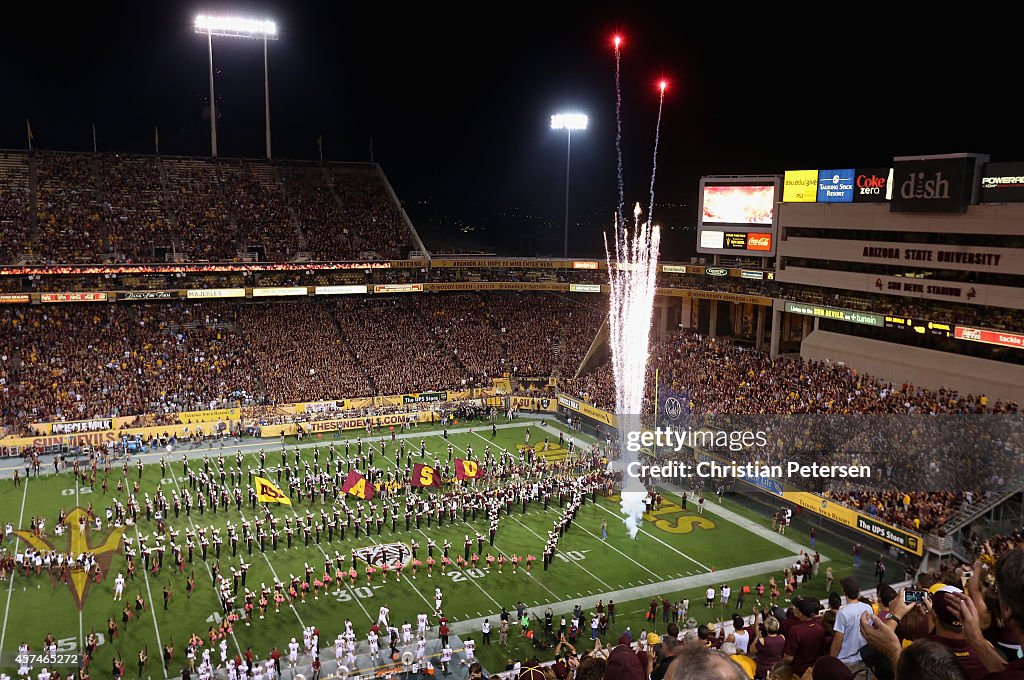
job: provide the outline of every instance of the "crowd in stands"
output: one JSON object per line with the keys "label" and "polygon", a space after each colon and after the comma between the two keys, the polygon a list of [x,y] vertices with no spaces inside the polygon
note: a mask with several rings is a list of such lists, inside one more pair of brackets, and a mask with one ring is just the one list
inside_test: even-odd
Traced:
{"label": "crowd in stands", "polygon": [[37,231],[31,243],[31,255],[46,261],[61,262],[95,262],[99,255],[109,251],[109,242],[101,231],[101,211],[97,196],[96,158],[86,154],[62,154],[39,152],[34,159],[38,186],[37,193]]}
{"label": "crowd in stands", "polygon": [[487,386],[504,372],[541,377],[574,374],[601,321],[600,310],[583,305],[578,298],[548,294],[468,294],[340,299],[324,298],[267,303],[189,302],[39,306],[6,306],[0,309],[0,416],[11,431],[26,432],[29,423],[208,409],[226,404],[263,405]]}
{"label": "crowd in stands", "polygon": [[[413,245],[411,234],[381,172],[373,165],[272,164],[268,162],[38,151],[30,153],[5,152],[0,160],[0,228],[6,240],[0,250],[0,263],[25,258],[37,263],[159,262],[174,258],[189,261],[235,261],[255,250],[262,261],[292,261],[308,249],[319,260],[346,260],[361,257],[398,258]],[[35,198],[36,215],[29,214]]]}
{"label": "crowd in stands", "polygon": [[31,190],[29,184],[29,167],[25,155],[0,151],[0,262],[11,262],[16,255],[28,248],[31,231]]}
{"label": "crowd in stands", "polygon": [[74,420],[209,408],[242,395],[257,393],[258,377],[253,370],[244,336],[230,330],[237,311],[227,306],[183,303],[167,306],[145,305],[93,305],[44,308],[9,308],[0,310],[0,399],[5,424],[23,431],[28,423],[55,420]]}
{"label": "crowd in stands", "polygon": [[911,528],[923,533],[937,530],[959,510],[970,506],[972,499],[971,492],[902,492],[882,490],[869,492],[851,492],[839,494],[828,494],[840,500],[845,504],[888,522]]}
{"label": "crowd in stands", "polygon": [[[910,385],[893,385],[842,365],[782,357],[772,360],[768,354],[723,338],[709,339],[688,331],[681,331],[672,338],[652,345],[649,371],[659,368],[660,390],[673,390],[685,396],[691,414],[825,414],[836,416],[851,414],[987,414],[1018,413],[1018,404],[990,401],[984,395],[964,395],[952,390],[932,391]],[[828,495],[886,521],[921,532],[935,531],[973,499],[961,486],[959,492],[937,493],[911,493],[890,491],[880,488],[864,491],[831,490]],[[614,384],[610,367],[607,363],[597,371],[567,384],[564,389],[604,409],[615,410]],[[646,412],[653,411],[654,378],[650,374]],[[961,474],[968,471],[961,463]]]}
{"label": "crowd in stands", "polygon": [[344,339],[331,315],[331,310],[324,304],[293,304],[286,302],[248,306],[239,316],[241,322],[237,332],[247,340],[249,353],[256,373],[263,385],[261,402],[278,403],[316,401],[354,396],[367,396],[373,393],[368,373],[352,354],[351,345]]}
{"label": "crowd in stands", "polygon": [[237,161],[223,161],[218,164],[224,193],[230,213],[245,247],[255,244],[265,246],[266,257],[261,259],[272,261],[289,261],[300,250],[299,233],[289,211],[282,187],[273,174],[273,169],[269,164]]}
{"label": "crowd in stands", "polygon": [[102,189],[101,216],[108,234],[109,250],[130,261],[152,261],[154,244],[167,242],[171,237],[170,223],[165,218],[163,192],[159,168],[145,157],[114,154],[101,156],[99,162]]}

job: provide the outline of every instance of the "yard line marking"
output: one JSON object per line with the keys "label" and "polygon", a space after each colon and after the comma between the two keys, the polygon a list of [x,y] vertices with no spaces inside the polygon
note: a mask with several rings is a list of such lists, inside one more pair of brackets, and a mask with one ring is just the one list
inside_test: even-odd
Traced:
{"label": "yard line marking", "polygon": [[[658,538],[657,537],[641,528],[639,532],[654,539],[657,542],[661,544],[709,572],[712,570],[707,566]],[[607,513],[621,519],[621,516],[613,512],[602,505],[595,503],[596,505]]]}
{"label": "yard line marking", "polygon": [[[643,570],[656,577],[660,577],[658,574],[632,558],[628,555],[619,550],[609,541],[602,540],[595,534],[586,529],[582,524],[577,522],[572,525],[572,526],[580,529],[597,540],[600,540],[602,544],[606,545],[616,552],[643,569]],[[593,506],[594,502],[591,503]]]}
{"label": "yard line marking", "polygon": [[[14,579],[17,572],[17,567],[11,573],[2,631],[0,629],[0,649],[2,649],[6,634],[11,597],[13,590]],[[27,474],[24,481],[23,497],[18,526],[20,531],[23,520],[28,483],[29,481]],[[20,538],[16,536],[14,554],[17,554]]]}
{"label": "yard line marking", "polygon": [[[337,587],[340,592],[342,585],[351,593],[352,600],[362,609],[367,618],[374,622],[378,620],[373,617],[362,603],[360,598],[357,595],[352,584],[344,579],[341,579],[342,583]],[[323,549],[318,542],[317,547],[325,559],[333,563],[334,561]],[[245,457],[252,456],[259,464],[259,458],[255,452],[249,452]],[[300,517],[294,507],[289,505],[293,516]],[[264,552],[263,554],[269,565],[269,560]],[[294,605],[289,603],[293,610],[294,612]],[[275,572],[275,579],[279,580],[277,576]],[[258,471],[260,469],[258,465],[256,469]],[[271,570],[273,573],[273,566]]]}
{"label": "yard line marking", "polygon": [[[591,572],[578,562],[574,560],[570,560],[571,563],[577,566],[588,574],[606,588],[611,589],[611,586]],[[511,519],[521,526],[525,528],[532,534],[543,542],[545,539],[517,519],[514,514],[508,513],[505,519]],[[554,597],[558,597],[554,593],[538,580],[534,577],[535,580],[550,594]],[[465,450],[453,444],[453,448],[465,453]],[[433,435],[439,437],[443,439],[442,435]]]}
{"label": "yard line marking", "polygon": [[[211,585],[218,600],[220,599],[218,588],[213,576],[212,570],[207,562],[203,559],[203,564],[211,581]],[[178,483],[177,476],[174,471],[173,464],[170,467],[170,477],[176,488],[180,497],[182,493],[181,487]],[[236,637],[232,626],[231,635],[239,655],[245,656]],[[187,514],[187,519],[194,532],[197,528],[191,517],[190,514]]]}
{"label": "yard line marking", "polygon": [[[424,602],[428,606],[428,611],[432,611],[434,605],[420,592],[416,586],[412,584],[407,575],[404,579],[400,577],[400,580],[409,585]],[[365,608],[359,600],[350,584],[345,584],[352,592],[352,596],[367,615],[371,621],[377,621]],[[380,545],[370,533],[366,535],[374,545]],[[318,543],[317,548],[323,553],[325,557],[328,557]],[[373,449],[372,442],[367,442],[368,449]],[[383,450],[380,456],[386,460]],[[291,511],[298,516],[294,509]]]}
{"label": "yard line marking", "polygon": [[[149,570],[144,567],[143,572],[147,589],[147,593],[149,597],[149,608],[153,621],[158,647],[162,653],[163,647],[155,612],[155,604],[152,595],[149,579]],[[139,532],[137,522],[135,526],[136,539],[137,543],[141,543],[141,536]],[[166,665],[161,663],[162,670],[165,678],[169,678]]]}
{"label": "yard line marking", "polygon": [[[496,606],[501,607],[500,603],[495,600],[490,594],[480,586],[476,579],[471,578],[467,578],[467,580],[472,582],[478,589],[488,597]],[[424,532],[420,529],[417,529],[417,531],[430,541],[430,536]]]}
{"label": "yard line marking", "polygon": [[[350,583],[344,579],[341,579],[342,583],[351,593],[352,598],[356,603],[364,612],[368,619],[375,622],[377,620],[369,612],[358,597]],[[317,547],[325,558],[329,560],[333,563],[333,559],[323,550],[319,543],[316,543]],[[295,517],[302,517],[295,511],[292,507],[292,512]],[[379,586],[375,586],[374,588],[381,587]]]}
{"label": "yard line marking", "polygon": [[[526,574],[545,590],[553,597],[557,598],[558,596],[536,577],[527,570]],[[478,528],[464,520],[458,518],[458,521],[474,530],[474,532],[480,533]],[[389,466],[393,467],[393,464],[383,451],[381,451],[381,457],[388,462]],[[492,546],[502,555],[510,559],[510,556],[499,548]],[[453,448],[465,454],[465,450],[452,444]],[[432,435],[445,441],[443,435]],[[371,442],[370,448],[374,448]]]}
{"label": "yard line marking", "polygon": [[[79,647],[84,649],[83,622],[83,614],[82,607],[79,607]],[[79,492],[79,479],[77,473],[75,477],[76,503],[76,507],[80,507]],[[1,645],[0,649],[2,649]]]}
{"label": "yard line marking", "polygon": [[[277,573],[269,559],[261,549],[261,553],[269,567],[276,582],[279,583],[283,583]],[[306,627],[293,603],[289,602],[289,608],[292,610],[301,626],[306,629]],[[240,511],[238,512],[244,521],[249,522],[245,515],[245,514]]]}

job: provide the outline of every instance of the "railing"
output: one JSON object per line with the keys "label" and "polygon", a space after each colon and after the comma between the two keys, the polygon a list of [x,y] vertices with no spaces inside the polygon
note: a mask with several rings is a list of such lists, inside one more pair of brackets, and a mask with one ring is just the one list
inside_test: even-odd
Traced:
{"label": "railing", "polygon": [[941,527],[945,534],[951,535],[963,528],[987,512],[1024,490],[1024,484],[1022,486],[1001,494],[994,494],[983,497],[982,499],[970,504],[954,515]]}

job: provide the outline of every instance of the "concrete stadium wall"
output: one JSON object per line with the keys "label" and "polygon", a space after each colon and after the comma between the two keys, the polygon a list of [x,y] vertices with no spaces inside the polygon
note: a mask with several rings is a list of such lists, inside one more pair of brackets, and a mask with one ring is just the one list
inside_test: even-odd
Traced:
{"label": "concrete stadium wall", "polygon": [[914,347],[820,330],[815,330],[801,344],[801,357],[807,360],[842,362],[859,372],[865,372],[890,382],[897,386],[907,383],[931,389],[945,387],[958,390],[961,395],[984,394],[991,400],[1002,399],[1024,404],[1024,366]]}

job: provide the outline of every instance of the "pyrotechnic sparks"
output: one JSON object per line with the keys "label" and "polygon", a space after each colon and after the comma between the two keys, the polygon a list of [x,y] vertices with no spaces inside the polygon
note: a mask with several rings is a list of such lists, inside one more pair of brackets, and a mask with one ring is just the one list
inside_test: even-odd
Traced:
{"label": "pyrotechnic sparks", "polygon": [[[650,221],[653,207],[658,136],[660,132],[661,104],[655,138],[654,163],[650,187],[650,207],[646,221],[642,219],[642,210],[638,202],[635,207],[632,231],[628,228],[623,211],[624,202],[621,139],[621,96],[619,39],[616,35],[615,44],[616,72],[616,142],[619,200],[613,233],[614,245],[610,248],[606,234],[605,243],[610,289],[609,336],[616,395],[617,428],[620,434],[641,429],[640,416],[644,397],[660,238],[660,229]],[[625,475],[621,497],[621,510],[630,536],[635,539],[639,531],[645,506],[646,490],[637,478]],[[620,465],[622,470],[637,455],[620,446],[621,456]],[[663,103],[666,82],[662,81],[661,98]]]}
{"label": "pyrotechnic sparks", "polygon": [[659,84],[660,95],[659,96],[659,103],[654,144],[652,170],[650,186],[650,201],[647,219],[648,223],[653,221],[653,212],[655,193],[655,181],[657,169],[657,156],[660,137],[660,128],[665,91],[668,84],[666,80],[662,79]]}
{"label": "pyrotechnic sparks", "polygon": [[622,40],[621,36],[615,35],[613,39],[615,51],[615,78],[616,100],[616,141],[617,167],[617,178],[618,198],[616,218],[616,233],[625,222],[624,211],[624,190],[623,167],[621,144],[621,97],[620,66],[620,47]]}
{"label": "pyrotechnic sparks", "polygon": [[[660,239],[660,228],[645,221],[641,222],[642,211],[638,202],[634,210],[634,223],[632,233],[624,226],[615,230],[614,259],[606,237],[605,243],[608,265],[610,289],[609,330],[616,395],[617,426],[620,433],[639,430],[646,378],[646,370]],[[646,491],[637,478],[625,475],[621,497],[621,507],[630,536],[636,538],[643,515]],[[636,455],[621,446],[622,470]]]}

